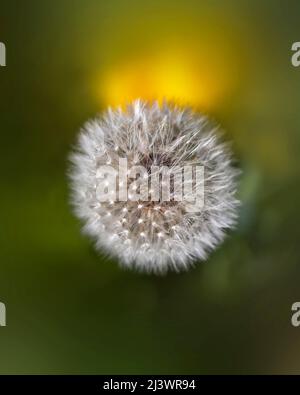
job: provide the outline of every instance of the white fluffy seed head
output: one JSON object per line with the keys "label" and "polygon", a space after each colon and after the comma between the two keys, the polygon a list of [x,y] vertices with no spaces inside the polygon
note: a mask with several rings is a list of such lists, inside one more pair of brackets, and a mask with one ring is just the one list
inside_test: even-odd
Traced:
{"label": "white fluffy seed head", "polygon": [[[225,237],[225,230],[234,226],[239,203],[235,196],[238,171],[232,164],[231,153],[227,145],[220,142],[219,133],[206,117],[194,113],[190,110],[167,104],[161,106],[157,103],[150,104],[137,100],[124,111],[118,109],[114,111],[110,109],[98,118],[87,123],[80,133],[76,151],[71,154],[72,167],[70,173],[72,188],[72,202],[76,215],[85,223],[84,232],[93,237],[96,243],[96,248],[118,258],[122,266],[148,272],[163,273],[170,269],[177,271],[186,270],[197,260],[205,260],[209,254]],[[116,198],[100,203],[97,194],[97,185],[102,182],[110,183],[100,178],[102,165],[109,165],[118,171],[119,167],[119,158],[127,158],[128,168],[137,164],[143,165],[147,170],[152,166],[168,166],[173,169],[177,166],[204,166],[204,205],[190,211],[191,203],[184,199],[180,201],[164,201],[151,198],[151,187],[148,201],[120,201]],[[129,197],[132,180],[128,174]]]}

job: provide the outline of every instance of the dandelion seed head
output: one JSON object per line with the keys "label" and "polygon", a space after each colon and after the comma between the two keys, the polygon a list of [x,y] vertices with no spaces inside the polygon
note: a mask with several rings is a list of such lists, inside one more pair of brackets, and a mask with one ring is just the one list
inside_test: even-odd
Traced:
{"label": "dandelion seed head", "polygon": [[[206,260],[208,256],[223,240],[226,234],[226,230],[235,226],[239,202],[236,197],[238,169],[232,165],[232,155],[228,145],[221,141],[217,128],[205,116],[169,104],[147,103],[138,100],[129,105],[127,109],[108,110],[98,118],[87,123],[80,133],[76,150],[71,155],[72,166],[70,172],[72,191],[72,203],[75,213],[84,223],[84,232],[93,238],[97,249],[104,251],[118,260],[123,267],[132,268],[151,273],[164,273],[170,270],[178,271],[187,270],[198,260]],[[177,201],[173,200],[165,201],[153,197],[153,185],[149,190],[149,199],[144,201],[134,201],[132,195],[138,188],[133,184],[127,201],[122,201],[112,197],[106,202],[100,201],[97,196],[97,184],[104,183],[105,187],[110,187],[114,181],[103,178],[102,165],[110,165],[113,169],[119,170],[119,157],[127,159],[128,167],[138,164],[149,170],[151,166],[168,166],[173,169],[177,166],[200,165],[204,167],[204,205],[195,210],[190,210],[191,203],[186,200]],[[148,182],[152,177],[148,172],[140,177]],[[133,181],[128,170],[128,188]],[[121,180],[117,189],[122,187],[125,181]]]}

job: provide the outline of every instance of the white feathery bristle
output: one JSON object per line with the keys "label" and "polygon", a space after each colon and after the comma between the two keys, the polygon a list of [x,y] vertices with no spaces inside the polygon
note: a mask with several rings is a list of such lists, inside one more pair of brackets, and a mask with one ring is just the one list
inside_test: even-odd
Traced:
{"label": "white feathery bristle", "polygon": [[[84,232],[93,237],[96,242],[96,248],[118,259],[122,266],[152,273],[164,273],[170,269],[177,271],[188,270],[196,260],[207,260],[208,254],[225,238],[225,230],[235,225],[239,203],[235,196],[239,170],[232,166],[231,152],[228,146],[220,141],[218,129],[204,116],[195,113],[188,109],[182,109],[166,103],[160,106],[157,102],[150,104],[137,100],[124,111],[120,109],[107,111],[97,119],[87,122],[80,133],[77,148],[71,155],[72,167],[70,173],[72,185],[72,202],[76,214],[84,223]],[[173,169],[177,166],[204,166],[204,204],[190,210],[191,203],[185,200],[179,201],[172,200],[152,199],[150,188],[148,200],[131,201],[132,194],[136,192],[136,187],[128,174],[128,201],[121,201],[114,196],[106,201],[99,201],[97,194],[97,187],[101,181],[109,188],[112,181],[103,181],[101,172],[104,166],[110,166],[117,171],[119,167],[119,158],[127,158],[128,169],[137,164],[144,166],[148,172],[151,166],[168,166]],[[144,174],[147,183],[152,176]],[[192,183],[192,179],[184,181]]]}

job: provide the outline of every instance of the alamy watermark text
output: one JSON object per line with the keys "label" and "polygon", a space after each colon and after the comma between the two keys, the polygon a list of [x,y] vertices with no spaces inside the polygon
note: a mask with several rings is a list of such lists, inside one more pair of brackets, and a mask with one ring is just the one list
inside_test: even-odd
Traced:
{"label": "alamy watermark text", "polygon": [[4,303],[0,302],[0,326],[6,326],[6,307]]}
{"label": "alamy watermark text", "polygon": [[299,67],[300,65],[300,42],[296,42],[292,44],[292,48],[293,54],[291,58],[291,62],[294,67]]}
{"label": "alamy watermark text", "polygon": [[4,67],[5,65],[6,67],[6,48],[4,43],[0,42],[0,66]]}

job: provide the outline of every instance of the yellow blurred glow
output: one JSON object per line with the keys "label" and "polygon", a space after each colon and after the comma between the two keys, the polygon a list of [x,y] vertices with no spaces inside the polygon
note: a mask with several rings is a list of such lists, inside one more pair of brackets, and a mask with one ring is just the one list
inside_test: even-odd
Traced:
{"label": "yellow blurred glow", "polygon": [[188,105],[194,108],[208,110],[217,105],[220,100],[224,99],[232,84],[229,71],[224,69],[224,65],[218,63],[218,59],[214,59],[211,53],[206,59],[195,56],[192,51],[186,51],[170,50],[160,55],[143,58],[138,60],[131,60],[124,64],[120,64],[117,68],[113,68],[103,73],[100,79],[97,83],[97,96],[105,106],[123,106],[135,99],[139,98],[150,101],[155,100],[161,102],[164,100],[169,100],[181,105]]}

